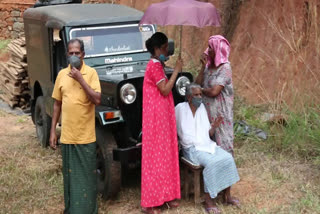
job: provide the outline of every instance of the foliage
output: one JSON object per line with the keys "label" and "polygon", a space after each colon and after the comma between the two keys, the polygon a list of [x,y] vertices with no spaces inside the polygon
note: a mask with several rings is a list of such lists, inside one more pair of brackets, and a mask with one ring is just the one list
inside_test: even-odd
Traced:
{"label": "foliage", "polygon": [[0,40],[0,53],[6,48],[10,41],[11,40]]}
{"label": "foliage", "polygon": [[268,133],[268,140],[264,142],[253,135],[249,136],[235,135],[235,141],[240,147],[243,143],[243,140],[248,139],[246,140],[258,142],[255,145],[258,150],[266,152],[270,152],[273,154],[282,153],[287,155],[315,161],[315,162],[319,162],[320,156],[320,106],[313,106],[307,105],[299,111],[294,111],[284,104],[282,110],[278,114],[284,117],[284,123],[277,123],[277,121],[264,121],[262,117],[264,113],[274,112],[273,106],[255,106],[246,104],[244,100],[242,100],[237,96],[235,100],[234,114],[235,120],[244,120],[251,126],[262,129]]}

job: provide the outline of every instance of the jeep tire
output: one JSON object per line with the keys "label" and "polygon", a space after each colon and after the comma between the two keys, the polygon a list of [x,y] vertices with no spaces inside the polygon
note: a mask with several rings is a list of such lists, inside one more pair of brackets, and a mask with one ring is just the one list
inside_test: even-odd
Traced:
{"label": "jeep tire", "polygon": [[121,166],[120,162],[113,161],[113,149],[117,147],[116,143],[111,132],[99,124],[96,124],[97,151],[97,191],[102,194],[103,199],[107,199],[112,198],[117,195],[120,190],[121,182]]}
{"label": "jeep tire", "polygon": [[36,130],[37,136],[39,140],[42,147],[46,147],[49,145],[49,141],[51,124],[51,118],[46,112],[45,108],[44,97],[42,96],[38,96],[40,97],[37,97],[35,106],[34,111],[35,120]]}

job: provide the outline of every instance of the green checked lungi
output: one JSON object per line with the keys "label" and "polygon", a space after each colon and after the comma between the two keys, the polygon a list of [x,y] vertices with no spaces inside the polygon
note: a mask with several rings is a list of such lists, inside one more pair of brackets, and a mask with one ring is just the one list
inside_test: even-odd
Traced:
{"label": "green checked lungi", "polygon": [[64,187],[64,195],[65,207],[64,214],[94,214],[98,213],[97,199],[96,172],[96,143],[91,143],[89,144],[83,144],[79,145],[71,144],[62,144],[63,173]]}

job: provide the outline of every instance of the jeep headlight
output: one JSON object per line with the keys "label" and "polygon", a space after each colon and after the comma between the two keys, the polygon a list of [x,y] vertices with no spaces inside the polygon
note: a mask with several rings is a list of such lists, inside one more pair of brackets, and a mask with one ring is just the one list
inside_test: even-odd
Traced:
{"label": "jeep headlight", "polygon": [[190,84],[190,80],[186,77],[184,76],[182,76],[178,78],[176,82],[176,90],[181,96],[185,96],[186,92],[186,85]]}
{"label": "jeep headlight", "polygon": [[136,93],[137,95],[135,87],[132,84],[128,83],[124,85],[123,85],[120,90],[120,97],[123,102],[127,104],[129,104],[133,103],[136,99]]}

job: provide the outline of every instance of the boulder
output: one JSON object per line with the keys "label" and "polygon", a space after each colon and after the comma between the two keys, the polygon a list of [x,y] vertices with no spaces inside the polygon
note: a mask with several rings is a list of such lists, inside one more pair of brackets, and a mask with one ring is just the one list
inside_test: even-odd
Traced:
{"label": "boulder", "polygon": [[22,31],[24,30],[24,24],[19,22],[15,22],[13,25],[13,31],[19,31],[17,32]]}

